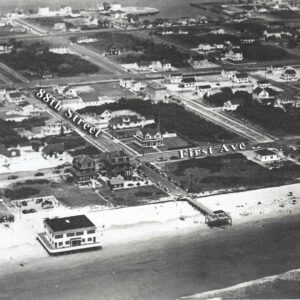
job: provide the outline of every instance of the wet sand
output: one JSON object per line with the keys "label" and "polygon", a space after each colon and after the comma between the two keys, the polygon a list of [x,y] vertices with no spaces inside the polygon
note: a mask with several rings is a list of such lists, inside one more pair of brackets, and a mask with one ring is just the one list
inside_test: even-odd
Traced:
{"label": "wet sand", "polygon": [[300,267],[300,218],[296,215],[277,219],[268,219],[263,221],[247,223],[223,230],[219,229],[195,230],[187,232],[179,231],[171,236],[163,236],[157,239],[131,243],[117,247],[107,247],[100,251],[57,257],[42,258],[37,261],[29,261],[22,267],[13,263],[5,264],[0,266],[0,299],[131,299],[174,299],[179,297],[227,287],[243,282],[288,271]]}

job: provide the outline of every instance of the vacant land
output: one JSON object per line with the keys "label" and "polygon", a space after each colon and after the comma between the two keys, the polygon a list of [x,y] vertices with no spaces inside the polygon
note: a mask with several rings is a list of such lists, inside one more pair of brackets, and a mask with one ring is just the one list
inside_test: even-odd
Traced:
{"label": "vacant land", "polygon": [[52,195],[56,197],[63,205],[70,207],[81,207],[99,205],[107,205],[97,194],[90,189],[86,189],[80,190],[72,184],[68,184],[63,180],[60,182],[52,182],[47,180],[43,182],[39,181],[27,182],[19,182],[10,186],[2,191],[5,199],[10,201],[11,200],[21,199],[33,197],[46,196]]}
{"label": "vacant land", "polygon": [[296,109],[292,108],[287,110],[286,112],[281,109],[262,105],[254,103],[248,103],[247,105],[241,106],[236,110],[235,114],[249,121],[275,133],[278,135],[300,135],[300,109]]}
{"label": "vacant land", "polygon": [[103,185],[100,189],[98,189],[100,195],[104,197],[108,201],[115,206],[120,206],[124,207],[129,206],[134,206],[146,204],[156,201],[169,195],[155,186],[146,186],[137,188],[117,190],[111,192],[110,189]]}
{"label": "vacant land", "polygon": [[181,184],[183,188],[188,189],[192,192],[198,192],[245,187],[251,188],[265,186],[270,186],[284,183],[300,176],[300,166],[295,165],[287,167],[283,167],[279,169],[269,170],[251,161],[249,161],[241,154],[232,154],[228,155],[212,157],[208,157],[201,159],[193,159],[174,163],[166,164],[166,172],[177,181]]}
{"label": "vacant land", "polygon": [[138,38],[132,34],[125,33],[107,32],[103,32],[105,33],[100,33],[94,36],[98,39],[98,41],[89,45],[92,49],[102,53],[107,51],[111,46],[116,46],[121,50],[121,55],[117,56],[112,56],[112,58],[116,60],[120,63],[130,63],[144,61],[153,61],[158,60],[162,61],[165,60],[171,63],[175,67],[181,67],[188,66],[187,61],[189,56],[180,52],[174,47],[167,46],[160,44],[156,44],[151,41]]}
{"label": "vacant land", "polygon": [[235,141],[239,139],[236,135],[225,130],[220,127],[200,118],[200,117],[191,112],[187,111],[183,107],[173,103],[162,103],[154,104],[149,101],[145,101],[137,99],[131,100],[126,100],[122,99],[117,103],[107,104],[97,107],[89,107],[78,111],[82,114],[87,113],[93,113],[100,114],[107,110],[115,111],[125,109],[132,110],[146,117],[149,116],[154,116],[157,123],[160,119],[160,124],[162,132],[175,132],[182,136],[189,141],[200,142],[222,142]]}
{"label": "vacant land", "polygon": [[8,54],[2,54],[0,57],[0,61],[12,68],[20,72],[29,79],[37,78],[41,78],[45,75],[52,74],[50,75],[60,77],[75,76],[81,74],[85,74],[85,75],[97,73],[99,71],[99,67],[85,60],[78,56],[71,54],[58,54],[50,52],[49,49],[50,45],[41,42],[25,44],[21,42],[19,44],[15,44],[15,50]]}

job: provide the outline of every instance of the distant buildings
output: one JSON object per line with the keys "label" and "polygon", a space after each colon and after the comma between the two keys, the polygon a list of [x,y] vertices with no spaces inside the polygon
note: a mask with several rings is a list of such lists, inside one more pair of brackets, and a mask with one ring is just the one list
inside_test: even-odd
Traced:
{"label": "distant buildings", "polygon": [[231,111],[235,111],[238,107],[245,104],[245,99],[241,98],[233,98],[235,99],[231,99],[224,103],[223,108],[223,110]]}
{"label": "distant buildings", "polygon": [[225,54],[225,59],[227,60],[236,61],[234,62],[242,61],[244,59],[243,54],[243,53],[237,50],[231,50]]}
{"label": "distant buildings", "polygon": [[55,48],[49,48],[49,52],[57,54],[68,54],[69,52],[69,48],[67,47],[59,47]]}
{"label": "distant buildings", "polygon": [[232,80],[235,83],[242,84],[249,83],[250,80],[248,74],[244,73],[237,73],[233,75]]}
{"label": "distant buildings", "polygon": [[291,68],[287,68],[281,73],[280,78],[286,81],[290,81],[298,79],[297,78],[297,74],[296,70],[295,70]]}
{"label": "distant buildings", "polygon": [[65,134],[70,133],[71,131],[71,130],[68,126],[68,125],[56,120],[52,119],[48,120],[47,119],[45,126],[44,125],[41,129],[41,136],[56,136],[64,133]]}
{"label": "distant buildings", "polygon": [[166,99],[168,94],[167,93],[167,88],[164,86],[158,83],[154,82],[150,82],[147,87],[146,89],[146,93],[150,100],[151,100],[157,103],[158,102],[167,100]]}

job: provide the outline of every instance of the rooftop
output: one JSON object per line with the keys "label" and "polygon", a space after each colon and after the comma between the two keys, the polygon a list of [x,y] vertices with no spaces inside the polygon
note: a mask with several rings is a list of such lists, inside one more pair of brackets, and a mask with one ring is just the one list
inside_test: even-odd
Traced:
{"label": "rooftop", "polygon": [[255,153],[260,154],[258,155],[265,156],[276,155],[276,153],[270,150],[266,149],[263,149],[255,151]]}
{"label": "rooftop", "polygon": [[62,218],[46,219],[44,222],[50,227],[53,232],[59,232],[63,231],[81,229],[85,228],[96,227],[85,215],[78,215],[76,216],[66,217]]}

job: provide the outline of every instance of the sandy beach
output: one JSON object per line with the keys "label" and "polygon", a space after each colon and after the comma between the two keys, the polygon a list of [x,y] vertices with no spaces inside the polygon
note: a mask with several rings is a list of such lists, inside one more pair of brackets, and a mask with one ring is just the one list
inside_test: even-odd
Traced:
{"label": "sandy beach", "polygon": [[[17,214],[15,223],[11,224],[9,229],[0,225],[0,239],[5,242],[0,245],[0,264],[13,261],[20,262],[34,258],[48,256],[36,239],[36,234],[43,231],[43,219],[49,217],[60,217],[85,213],[96,225],[99,239],[104,247],[116,247],[120,244],[124,244],[136,241],[145,240],[171,235],[179,231],[183,234],[187,232],[192,232],[196,230],[206,232],[207,228],[204,216],[186,202],[178,201],[136,207],[117,209],[92,211],[91,208],[71,209],[61,206],[52,210],[48,210],[29,215]],[[197,200],[212,210],[223,210],[231,214],[234,226],[247,222],[257,222],[265,218],[279,218],[300,213],[300,183],[279,187],[206,197]]]}
{"label": "sandy beach", "polygon": [[[180,282],[187,276],[192,283],[182,290],[176,287],[174,294],[178,297],[190,295],[217,288],[224,288],[238,283],[284,272],[297,268],[297,258],[300,254],[296,251],[299,240],[292,237],[299,234],[299,214],[300,210],[299,199],[300,193],[299,184],[202,198],[197,200],[212,208],[223,209],[233,216],[233,226],[225,229],[209,229],[204,223],[204,216],[185,202],[172,202],[136,207],[92,212],[89,208],[77,210],[72,210],[62,207],[35,215],[18,216],[15,223],[8,228],[0,227],[0,239],[5,242],[0,245],[0,288],[5,285],[6,279],[11,277],[16,284],[20,284],[19,280],[26,272],[36,279],[40,271],[47,278],[49,273],[59,277],[64,274],[65,287],[73,297],[70,268],[79,270],[89,277],[89,285],[94,283],[89,269],[97,263],[96,272],[101,268],[101,274],[107,281],[110,273],[103,272],[111,269],[110,263],[114,262],[116,270],[137,268],[137,273],[144,272],[139,279],[133,278],[138,282],[138,286],[127,291],[130,297],[125,299],[135,299],[132,295],[140,295],[136,299],[150,299],[150,290],[155,287],[149,281],[156,281],[162,276],[171,276],[168,288],[163,293],[161,285],[154,299],[175,299],[171,295],[176,281],[173,276],[166,274],[168,268],[173,269]],[[98,234],[103,246],[103,250],[60,257],[50,257],[36,240],[36,232],[42,231],[42,218],[47,217],[72,215],[84,212],[98,227]],[[232,275],[230,280],[205,281],[203,286],[196,286],[198,276],[206,278],[205,271],[199,271],[198,262],[205,260],[205,268],[216,268],[214,261],[218,257],[220,263],[234,274],[242,272],[243,279]],[[0,299],[17,299],[10,296],[16,292],[13,286],[7,285],[7,298],[0,294]],[[244,251],[251,252],[253,265],[248,265],[250,261]],[[36,293],[38,288],[34,280],[32,290]],[[278,252],[287,254],[278,260]],[[27,292],[25,299],[35,299],[30,297],[30,291]],[[271,267],[264,264],[274,259]],[[196,271],[186,266],[195,264]],[[47,299],[47,286],[42,294]],[[225,253],[218,251],[218,247],[224,247]],[[111,297],[115,291],[106,290]],[[89,299],[106,299],[96,298],[91,293]],[[147,285],[145,292],[139,285]],[[124,299],[116,296],[108,299]],[[201,252],[196,251],[198,247],[202,248]],[[244,265],[242,269],[238,260]],[[162,258],[160,253],[166,253]],[[249,270],[246,275],[243,270]],[[169,258],[173,262],[166,262]],[[183,268],[184,274],[180,273]],[[234,244],[232,249],[230,243]],[[61,299],[57,297],[50,299]]]}

